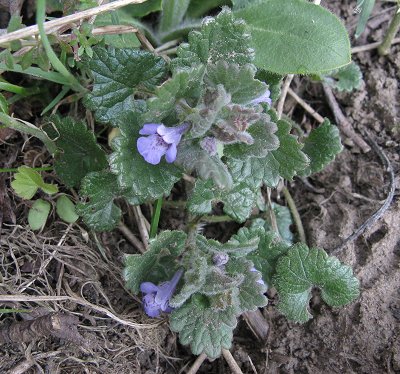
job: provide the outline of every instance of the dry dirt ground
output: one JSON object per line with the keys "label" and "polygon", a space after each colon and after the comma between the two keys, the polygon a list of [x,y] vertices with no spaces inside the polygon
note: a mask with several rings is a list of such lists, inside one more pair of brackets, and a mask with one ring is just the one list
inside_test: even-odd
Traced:
{"label": "dry dirt ground", "polygon": [[[26,228],[27,206],[11,193],[8,176],[1,183],[6,186],[8,200],[17,220],[17,226],[4,226],[1,234],[0,261],[0,294],[68,296],[67,300],[9,303],[5,307],[17,307],[31,312],[1,316],[0,328],[16,320],[29,320],[55,311],[63,324],[65,316],[75,316],[79,322],[78,330],[59,336],[50,329],[42,338],[33,341],[0,345],[0,373],[178,373],[195,359],[185,347],[180,346],[175,335],[169,331],[166,321],[149,320],[142,314],[139,301],[125,289],[121,276],[122,261],[124,253],[133,253],[133,248],[119,231],[94,236],[78,225],[71,227],[56,221],[55,217],[43,232],[35,235]],[[364,73],[364,86],[356,92],[337,95],[339,103],[355,128],[369,133],[388,156],[395,172],[396,196],[383,218],[358,239],[345,247],[338,255],[340,260],[352,266],[361,284],[361,295],[357,301],[342,309],[330,309],[321,301],[317,291],[311,301],[312,320],[304,325],[290,323],[275,310],[276,298],[272,289],[268,295],[271,303],[262,312],[271,326],[268,341],[259,342],[243,321],[239,323],[232,352],[244,373],[400,373],[400,202],[398,198],[400,158],[400,94],[399,87],[400,46],[394,46],[390,56],[382,58],[374,51],[360,53],[354,56]],[[336,247],[380,207],[388,192],[389,180],[385,166],[374,151],[364,154],[348,139],[344,139],[345,150],[325,171],[312,177],[309,182],[316,188],[312,189],[297,178],[290,186],[303,220],[309,244],[325,248],[328,252]],[[8,167],[45,162],[47,157],[40,144],[31,139],[28,144],[19,134],[11,134],[0,146],[0,158],[9,162]],[[362,45],[381,39],[394,8],[378,1],[371,24],[362,37],[352,44]],[[301,77],[292,86],[323,115],[332,117],[320,86]],[[342,18],[352,34],[356,20],[354,13],[355,1],[331,1],[326,5]],[[183,215],[175,210],[165,210],[162,216],[161,228],[183,228]],[[212,362],[205,362],[198,373],[230,373],[226,363],[219,359]],[[285,111],[290,113],[306,128],[313,122],[288,99]],[[237,229],[237,225],[226,224],[218,227],[205,227],[206,235],[215,236],[219,231],[231,232]],[[31,120],[36,113],[34,106],[17,108],[22,118]],[[134,214],[130,208],[123,206],[126,212],[124,222],[136,232]],[[182,192],[179,185],[174,192],[177,197]],[[150,213],[143,207],[144,214]]]}

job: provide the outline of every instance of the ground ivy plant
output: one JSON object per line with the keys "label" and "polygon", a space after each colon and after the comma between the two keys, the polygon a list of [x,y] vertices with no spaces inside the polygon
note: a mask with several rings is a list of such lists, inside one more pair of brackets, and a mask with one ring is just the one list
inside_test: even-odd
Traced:
{"label": "ground ivy plant", "polygon": [[[114,127],[110,153],[101,147],[85,123],[55,115],[44,119],[42,128],[56,146],[55,171],[66,186],[78,188],[82,198],[75,211],[91,229],[101,231],[114,229],[121,220],[121,210],[115,200],[125,199],[129,204],[140,204],[169,196],[173,187],[185,175],[194,181],[185,207],[191,220],[186,231],[163,231],[151,239],[146,253],[126,256],[124,275],[129,289],[142,296],[144,310],[149,317],[159,318],[169,314],[170,328],[178,333],[181,343],[189,346],[193,353],[215,358],[230,346],[239,315],[267,305],[266,291],[273,286],[279,294],[278,308],[287,318],[296,322],[306,322],[311,316],[308,305],[313,287],[320,287],[322,299],[332,307],[343,306],[358,296],[358,282],[351,269],[319,248],[311,248],[302,243],[295,244],[289,228],[291,219],[284,207],[274,206],[278,230],[265,220],[251,216],[254,207],[266,210],[261,191],[263,187],[276,188],[282,180],[291,181],[295,176],[306,177],[320,171],[342,150],[338,129],[328,119],[306,136],[298,131],[299,127],[286,117],[280,118],[274,108],[282,78],[287,74],[311,74],[342,89],[357,86],[352,79],[359,74],[356,67],[346,70],[339,70],[350,62],[349,40],[342,23],[326,9],[304,0],[234,0],[232,9],[224,8],[214,17],[206,17],[199,28],[190,32],[187,41],[177,48],[176,57],[167,60],[153,52],[137,48],[119,48],[101,43],[90,47],[90,56],[82,59],[83,68],[94,82],[84,100],[85,107],[92,111],[97,122]],[[195,227],[201,216],[211,214],[217,202],[232,220],[246,224],[225,243],[206,238]],[[178,18],[171,17],[175,2],[163,1],[163,17],[159,29],[161,40],[168,40],[177,19],[182,23],[189,3],[184,1]],[[45,190],[49,186],[39,179],[30,196],[39,188]]]}

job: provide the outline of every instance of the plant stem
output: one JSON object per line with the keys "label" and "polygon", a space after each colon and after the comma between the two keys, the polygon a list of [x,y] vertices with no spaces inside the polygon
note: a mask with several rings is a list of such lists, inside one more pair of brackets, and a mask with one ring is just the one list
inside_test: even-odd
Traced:
{"label": "plant stem", "polygon": [[18,94],[22,96],[27,96],[35,94],[41,91],[39,87],[26,88],[5,82],[0,81],[0,90],[4,90],[13,93]]}
{"label": "plant stem", "polygon": [[[52,171],[53,169],[53,167],[49,167],[51,166],[47,167],[44,167],[30,168],[31,170],[40,171]],[[0,173],[11,172],[18,172],[18,168],[0,168]]]}
{"label": "plant stem", "polygon": [[240,368],[229,350],[225,349],[222,349],[222,353],[230,368],[232,373],[235,374],[243,374],[242,370]]}
{"label": "plant stem", "polygon": [[36,19],[42,43],[48,57],[53,67],[69,81],[70,86],[76,90],[81,92],[85,91],[85,87],[81,86],[77,79],[72,75],[58,58],[52,48],[50,43],[48,39],[44,28],[45,18],[46,4],[46,0],[37,0],[37,4]]}
{"label": "plant stem", "polygon": [[284,186],[282,190],[291,212],[298,232],[300,241],[304,243],[306,243],[306,239],[305,234],[300,215],[299,214],[294,201],[288,189]]}
{"label": "plant stem", "polygon": [[156,201],[155,210],[152,219],[151,223],[150,234],[150,239],[155,237],[157,233],[159,222],[161,210],[163,202],[163,197],[161,197]]}
{"label": "plant stem", "polygon": [[46,133],[35,126],[27,122],[21,120],[17,120],[8,115],[4,113],[0,113],[0,123],[4,123],[5,127],[9,127],[14,129],[34,136],[41,140],[45,145],[51,154],[55,154],[58,150],[54,142],[48,137]]}
{"label": "plant stem", "polygon": [[0,71],[8,71],[31,75],[54,82],[60,84],[64,85],[68,85],[69,81],[65,77],[59,73],[52,71],[47,72],[40,69],[36,67],[30,67],[24,70],[23,70],[21,66],[15,63],[13,68],[6,67],[5,63],[0,63]]}
{"label": "plant stem", "polygon": [[378,47],[378,51],[379,55],[383,56],[389,54],[391,45],[394,38],[400,27],[400,2],[396,9],[396,12],[390,24],[383,41],[381,45]]}
{"label": "plant stem", "polygon": [[200,355],[199,355],[189,370],[186,374],[196,374],[200,367],[207,357],[208,356],[203,353]]}
{"label": "plant stem", "polygon": [[[64,26],[71,24],[77,21],[85,19],[102,13],[109,12],[130,4],[137,4],[145,2],[147,0],[116,0],[116,1],[92,8],[50,21],[46,22],[44,25],[44,30],[48,33],[55,32]],[[39,34],[38,25],[34,25],[9,33],[5,34],[4,36],[0,36],[0,45],[11,41],[18,40],[29,37]]]}

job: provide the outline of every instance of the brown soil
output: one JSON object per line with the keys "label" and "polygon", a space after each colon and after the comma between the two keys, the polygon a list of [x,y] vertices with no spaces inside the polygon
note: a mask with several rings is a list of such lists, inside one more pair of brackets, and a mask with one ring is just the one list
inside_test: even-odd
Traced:
{"label": "brown soil", "polygon": [[[9,303],[6,307],[28,308],[32,313],[8,314],[1,316],[0,326],[53,312],[65,313],[79,317],[78,336],[51,336],[28,343],[11,343],[0,346],[0,373],[159,373],[177,373],[190,366],[194,359],[187,348],[180,346],[175,335],[170,332],[166,323],[156,323],[143,315],[138,300],[125,289],[121,276],[123,254],[135,251],[119,232],[91,236],[80,226],[69,227],[54,220],[43,233],[35,235],[26,230],[26,206],[8,190],[19,226],[3,228],[0,241],[0,294],[69,295],[71,300],[33,303]],[[310,306],[314,319],[303,325],[290,323],[276,311],[277,297],[269,291],[270,303],[262,312],[271,326],[267,342],[259,343],[243,321],[239,324],[234,341],[233,354],[244,373],[400,373],[400,203],[398,199],[400,156],[400,93],[399,84],[400,46],[395,46],[387,58],[379,57],[375,50],[355,55],[364,75],[364,86],[356,92],[337,94],[338,100],[354,127],[373,136],[391,161],[396,174],[397,194],[393,203],[382,219],[358,239],[343,249],[338,256],[340,260],[352,266],[361,284],[361,297],[346,308],[334,309],[325,306],[316,291]],[[304,223],[309,244],[325,248],[328,252],[336,247],[380,207],[388,191],[388,175],[378,156],[372,151],[364,155],[348,139],[344,139],[345,150],[325,171],[314,176],[310,181],[317,189],[312,191],[298,178],[290,186]],[[42,156],[40,143],[30,141],[27,153],[20,152],[24,140],[14,133],[6,140],[15,146],[0,145],[0,158],[11,160],[10,166],[17,166],[23,158],[25,163],[35,162]],[[377,3],[371,26],[354,45],[380,40],[388,24],[387,9],[391,4]],[[328,7],[341,17],[353,34],[356,20],[353,10],[357,1],[330,1]],[[327,117],[332,117],[318,84],[307,84],[303,97]],[[183,215],[170,209],[162,214],[161,228],[182,228]],[[199,373],[230,373],[223,359],[203,363]],[[304,111],[293,107],[289,99],[286,110],[302,121]],[[126,206],[126,224],[136,232],[134,214]],[[206,236],[218,236],[219,228],[205,227]],[[31,108],[21,108],[20,117],[30,120]],[[235,225],[225,224],[222,231],[227,234],[237,229]],[[101,306],[112,312],[119,320],[106,315]],[[20,364],[32,363],[27,371],[22,370]],[[306,117],[305,127],[310,126],[310,119]]]}

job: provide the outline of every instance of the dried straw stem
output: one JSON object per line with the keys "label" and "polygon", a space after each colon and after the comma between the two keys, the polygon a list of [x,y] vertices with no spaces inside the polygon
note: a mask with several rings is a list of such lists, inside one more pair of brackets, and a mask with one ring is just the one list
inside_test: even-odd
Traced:
{"label": "dried straw stem", "polygon": [[[95,16],[99,14],[112,11],[130,4],[137,4],[145,2],[147,0],[118,0],[113,2],[72,14],[64,17],[49,21],[44,23],[44,29],[46,34],[53,33],[57,31],[65,26],[75,22]],[[0,45],[2,44],[21,39],[34,36],[39,34],[39,29],[37,25],[34,25],[29,27],[0,36]]]}

